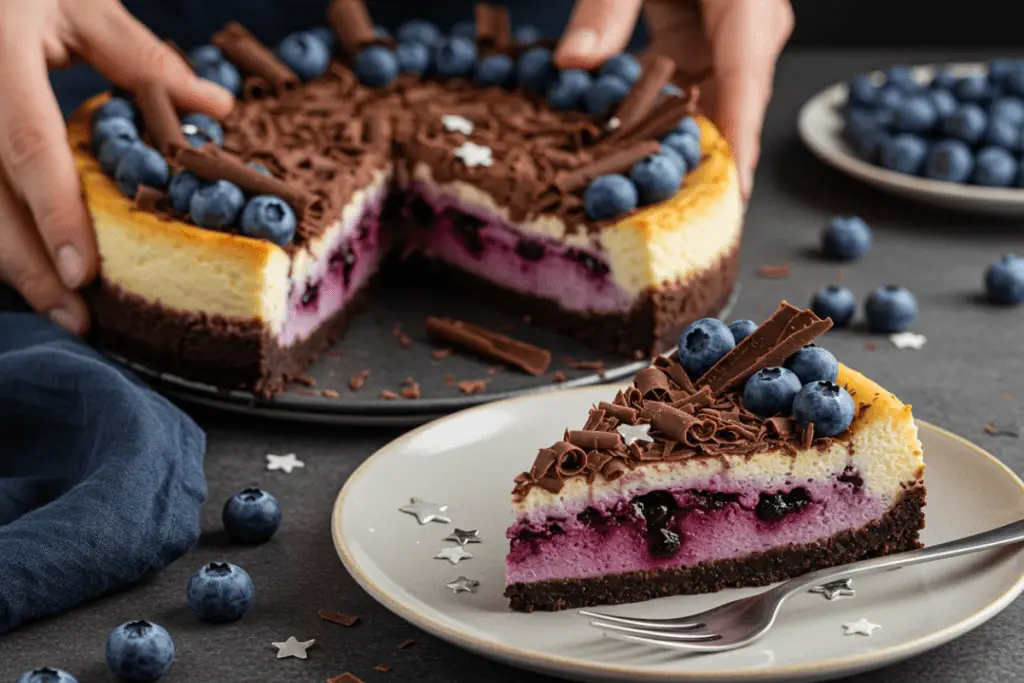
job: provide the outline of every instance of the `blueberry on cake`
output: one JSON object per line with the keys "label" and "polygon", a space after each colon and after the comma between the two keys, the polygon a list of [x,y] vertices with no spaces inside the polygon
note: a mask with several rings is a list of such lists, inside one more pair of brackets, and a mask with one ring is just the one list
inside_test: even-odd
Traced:
{"label": "blueberry on cake", "polygon": [[633,602],[671,595],[710,592],[729,587],[764,585],[818,569],[918,547],[925,500],[922,450],[910,407],[812,342],[831,327],[831,321],[783,303],[770,318],[754,330],[709,319],[697,320],[682,334],[677,352],[658,358],[610,401],[593,406],[584,424],[538,454],[531,469],[517,477],[511,500],[516,522],[508,529],[506,596],[516,611],[557,610],[591,605]]}
{"label": "blueberry on cake", "polygon": [[430,22],[410,22],[397,32],[397,41],[377,34],[362,1],[335,0],[327,12],[332,28],[298,33],[270,50],[239,24],[231,24],[188,56],[197,72],[237,94],[235,109],[223,122],[175,109],[166,91],[155,85],[91,100],[71,119],[69,131],[101,252],[100,280],[90,293],[96,342],[144,367],[223,387],[272,394],[319,356],[361,307],[389,249],[423,256],[450,270],[471,291],[553,330],[586,340],[626,357],[649,356],[672,345],[685,325],[721,310],[737,278],[742,206],[733,159],[723,138],[696,108],[696,90],[673,87],[677,66],[670,60],[618,55],[593,73],[555,68],[550,45],[516,41],[506,9],[479,4],[474,35],[443,36]]}

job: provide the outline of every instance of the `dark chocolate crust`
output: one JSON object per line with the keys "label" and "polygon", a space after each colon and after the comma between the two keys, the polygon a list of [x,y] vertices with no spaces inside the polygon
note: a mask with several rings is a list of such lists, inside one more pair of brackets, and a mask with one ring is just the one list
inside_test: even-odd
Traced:
{"label": "dark chocolate crust", "polygon": [[826,540],[809,544],[787,546],[734,559],[712,561],[670,570],[632,572],[585,579],[549,580],[526,584],[520,583],[510,585],[504,590],[512,609],[523,612],[560,610],[590,606],[639,602],[666,596],[715,592],[724,588],[762,586],[791,578],[819,569],[836,566],[874,557],[920,548],[919,533],[924,526],[925,489],[922,485],[908,491],[901,502],[891,508],[882,518],[860,529],[842,532]]}

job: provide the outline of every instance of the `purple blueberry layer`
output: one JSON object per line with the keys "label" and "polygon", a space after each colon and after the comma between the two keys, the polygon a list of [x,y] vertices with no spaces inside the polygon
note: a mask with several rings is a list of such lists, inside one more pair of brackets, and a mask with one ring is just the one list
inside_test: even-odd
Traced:
{"label": "purple blueberry layer", "polygon": [[485,207],[470,203],[455,195],[443,193],[421,181],[413,181],[406,189],[406,201],[403,214],[420,228],[410,233],[411,247],[472,274],[514,291],[555,301],[564,309],[608,314],[629,312],[636,300],[614,282],[604,256],[598,249],[575,246],[541,235],[529,233]]}
{"label": "purple blueberry layer", "polygon": [[754,499],[749,495],[753,485],[737,486],[734,491],[683,489],[645,491],[630,500],[590,506],[575,514],[553,513],[542,522],[534,515],[532,520],[522,519],[507,531],[512,546],[506,562],[508,584],[555,579],[585,578],[620,572],[664,570],[713,560],[731,559],[789,544],[804,544],[828,538],[844,530],[857,529],[882,516],[894,501],[868,492],[856,476],[846,474],[827,481],[806,482],[785,489],[761,490]]}

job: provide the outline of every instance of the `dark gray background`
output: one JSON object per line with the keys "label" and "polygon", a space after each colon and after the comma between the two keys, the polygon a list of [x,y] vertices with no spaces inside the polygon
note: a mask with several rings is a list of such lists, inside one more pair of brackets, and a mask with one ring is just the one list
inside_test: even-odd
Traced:
{"label": "dark gray background", "polygon": [[[206,468],[211,496],[203,519],[204,539],[189,556],[145,584],[0,638],[0,680],[10,680],[20,671],[45,664],[67,667],[84,683],[113,681],[102,658],[105,634],[121,621],[143,617],[162,623],[175,637],[179,655],[167,681],[206,683],[223,681],[312,682],[349,670],[367,681],[475,682],[485,680],[538,681],[546,679],[493,664],[426,635],[377,606],[346,573],[333,550],[328,517],[337,492],[356,465],[398,432],[292,426],[197,414],[210,436]],[[898,351],[883,337],[872,352],[865,345],[871,338],[861,331],[830,332],[824,341],[845,363],[862,370],[914,406],[915,414],[981,443],[1019,473],[1024,470],[1020,439],[987,437],[982,427],[991,420],[1022,419],[1021,339],[1024,334],[1024,311],[995,309],[978,301],[984,264],[1008,251],[1024,252],[1024,226],[929,210],[878,194],[820,165],[801,147],[794,128],[798,108],[813,92],[852,73],[896,61],[923,62],[948,58],[950,54],[804,52],[783,57],[764,135],[764,155],[748,217],[744,249],[744,286],[735,316],[762,319],[784,298],[805,305],[814,289],[837,280],[838,268],[813,256],[822,224],[835,213],[858,212],[875,227],[876,246],[862,263],[842,269],[843,279],[860,297],[875,286],[892,282],[907,285],[918,295],[922,310],[915,329],[930,339],[922,351]],[[897,666],[848,679],[852,683],[1003,683],[1024,677],[1024,602],[1018,601],[993,620],[955,642]],[[224,626],[202,625],[188,612],[183,595],[189,575],[201,564],[222,558],[240,564],[253,576],[257,587],[254,608],[240,623]],[[227,546],[220,531],[220,507],[229,494],[255,481],[276,493],[286,516],[281,531],[268,546],[240,549]],[[275,660],[270,640],[317,638],[309,660]],[[291,474],[264,472],[264,454],[295,451],[307,465]],[[350,630],[319,620],[315,612],[323,607],[359,614],[363,622]],[[790,279],[772,281],[756,279],[758,265],[793,263]],[[376,664],[392,665],[390,674],[373,671]],[[410,637],[417,643],[404,651],[397,646]]]}

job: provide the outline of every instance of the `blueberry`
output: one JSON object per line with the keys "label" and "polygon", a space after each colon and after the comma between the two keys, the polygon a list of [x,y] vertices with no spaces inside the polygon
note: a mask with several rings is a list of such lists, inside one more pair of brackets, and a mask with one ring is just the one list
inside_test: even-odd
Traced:
{"label": "blueberry", "polygon": [[470,39],[458,37],[453,37],[442,41],[438,46],[434,56],[434,64],[437,74],[445,78],[459,78],[473,75],[477,59],[477,51],[475,43]]}
{"label": "blueberry", "polygon": [[244,203],[244,195],[239,187],[223,179],[200,186],[192,195],[189,205],[189,212],[193,221],[199,226],[209,228],[222,228],[233,225]]}
{"label": "blueberry", "polygon": [[223,507],[222,520],[226,531],[233,541],[249,543],[260,543],[269,540],[280,526],[282,515],[279,503],[273,495],[258,488],[247,488],[228,499]]}
{"label": "blueberry", "polygon": [[583,97],[583,108],[592,115],[601,115],[616,107],[627,95],[631,87],[627,82],[616,76],[607,75],[598,77],[591,88]]}
{"label": "blueberry", "polygon": [[778,415],[787,415],[791,412],[794,399],[802,385],[796,374],[788,369],[780,367],[768,367],[760,370],[750,377],[745,384],[743,394],[744,406],[753,413],[766,418]]}
{"label": "blueberry", "polygon": [[430,48],[421,43],[411,42],[399,44],[396,48],[395,55],[400,72],[422,76],[429,70],[431,53]]}
{"label": "blueberry", "polygon": [[994,59],[989,61],[987,67],[987,77],[990,83],[997,85],[1002,85],[1008,75],[1014,71],[1021,69],[1021,64],[1019,60],[1009,59]]}
{"label": "blueberry", "polygon": [[129,150],[136,146],[142,146],[141,141],[129,141],[119,138],[115,138],[106,141],[101,147],[97,157],[99,163],[102,170],[108,175],[113,176],[116,172],[117,167]]}
{"label": "blueberry", "polygon": [[[197,131],[197,134],[186,136],[192,145],[199,147],[206,142],[211,142],[218,146],[222,146],[224,139],[223,129],[220,123],[205,114],[197,113],[190,113],[181,118],[181,122],[183,126],[187,125],[194,126]],[[196,138],[197,145],[193,142],[192,138]]]}
{"label": "blueberry", "polygon": [[1024,69],[1013,71],[1005,76],[1002,84],[1005,92],[1009,94],[1020,96],[1024,96]]}
{"label": "blueberry", "polygon": [[932,179],[958,183],[967,182],[973,172],[974,164],[974,158],[970,147],[960,140],[948,139],[936,143],[929,152],[925,168],[925,176]]}
{"label": "blueberry", "polygon": [[959,80],[954,88],[954,93],[960,102],[984,102],[991,99],[992,92],[986,76],[975,75],[965,77]]}
{"label": "blueberry", "polygon": [[930,83],[930,87],[934,89],[953,90],[959,78],[950,71],[946,69],[939,69],[934,74]]}
{"label": "blueberry", "polygon": [[922,171],[928,148],[927,143],[919,136],[907,133],[902,133],[894,136],[881,146],[880,163],[884,168],[905,174],[916,175]]}
{"label": "blueberry", "polygon": [[672,132],[691,136],[699,141],[702,137],[700,125],[695,118],[689,116],[684,118],[680,121]]}
{"label": "blueberry", "polygon": [[978,152],[975,161],[975,168],[972,181],[979,185],[995,187],[1008,187],[1013,184],[1017,171],[1017,163],[1011,153],[1005,149],[998,147],[985,147]]}
{"label": "blueberry", "polygon": [[989,300],[994,303],[1008,305],[1021,303],[1024,299],[1024,260],[1011,255],[1005,255],[1000,259],[991,263],[986,270],[984,280],[986,292]]}
{"label": "blueberry", "polygon": [[539,41],[541,37],[539,30],[535,27],[531,25],[522,25],[515,28],[514,33],[514,37],[516,42],[521,45],[530,45]]}
{"label": "blueberry", "polygon": [[592,81],[589,73],[583,70],[574,69],[560,72],[557,78],[547,89],[547,97],[549,106],[555,111],[566,111],[578,109],[583,95],[590,89]]}
{"label": "blueberry", "polygon": [[885,84],[904,92],[911,93],[918,91],[922,87],[915,78],[911,69],[905,66],[897,65],[886,70],[885,75]]}
{"label": "blueberry", "polygon": [[417,42],[431,47],[437,43],[441,36],[439,29],[433,23],[423,20],[411,20],[400,26],[396,33],[398,42]]}
{"label": "blueberry", "polygon": [[[326,47],[329,53],[333,53],[336,45],[336,35],[333,29],[328,26],[322,26],[309,29],[310,33],[321,41]],[[382,38],[388,38],[387,31],[381,27],[375,27],[375,37]],[[377,30],[383,30],[386,35],[380,35]]]}
{"label": "blueberry", "polygon": [[278,46],[276,50],[276,56],[301,79],[307,81],[320,77],[325,73],[329,65],[331,57],[331,51],[328,45],[317,35],[310,30],[289,34]]}
{"label": "blueberry", "polygon": [[982,140],[987,130],[988,124],[988,116],[982,108],[976,104],[968,103],[961,105],[950,115],[944,120],[943,127],[947,134],[970,144],[976,143]]}
{"label": "blueberry", "polygon": [[858,216],[837,216],[832,219],[825,228],[822,234],[822,251],[825,256],[834,259],[847,261],[859,259],[870,249],[872,242],[872,232],[866,223]]}
{"label": "blueberry", "polygon": [[922,94],[908,97],[895,109],[893,125],[895,130],[912,133],[925,133],[931,130],[936,124],[938,120],[938,113],[929,95]]}
{"label": "blueberry", "polygon": [[631,85],[635,84],[640,78],[642,74],[642,67],[639,61],[634,55],[627,53],[621,53],[610,58],[603,63],[599,71],[599,76],[614,76],[619,78]]}
{"label": "blueberry", "polygon": [[1019,145],[1021,134],[1021,126],[1012,120],[1004,117],[1000,117],[990,116],[990,122],[984,141],[987,146],[1001,147],[1011,150],[1016,149]]}
{"label": "blueberry", "polygon": [[926,95],[932,103],[941,119],[952,114],[956,109],[958,104],[956,98],[949,90],[943,89],[934,89],[927,91]]}
{"label": "blueberry", "polygon": [[865,311],[869,329],[876,333],[898,333],[906,330],[916,317],[918,308],[916,299],[910,291],[904,288],[888,284],[873,291],[865,303]]}
{"label": "blueberry", "polygon": [[636,163],[630,171],[630,179],[636,186],[640,204],[651,204],[661,202],[675,196],[682,184],[682,177],[681,170],[677,162],[670,157],[662,154],[655,154]]}
{"label": "blueberry", "polygon": [[839,435],[848,429],[853,420],[855,412],[855,403],[847,390],[830,381],[818,381],[806,385],[798,392],[793,402],[793,414],[799,424],[803,427],[813,423],[815,437],[826,437]]}
{"label": "blueberry", "polygon": [[692,170],[699,165],[702,153],[700,138],[687,133],[673,132],[663,138],[661,142],[663,149],[667,147],[678,154],[685,162],[688,170]]}
{"label": "blueberry", "polygon": [[197,73],[199,69],[225,61],[224,55],[218,47],[209,44],[196,47],[188,53],[189,59]]}
{"label": "blueberry", "polygon": [[844,327],[852,320],[856,306],[856,300],[852,291],[848,288],[835,285],[830,285],[817,291],[813,296],[810,308],[817,315],[822,318],[831,318],[833,323],[837,327]]}
{"label": "blueberry", "polygon": [[747,319],[741,319],[730,323],[728,327],[733,336],[735,343],[738,344],[757,329],[757,325],[754,321]]}
{"label": "blueberry", "polygon": [[297,224],[296,216],[288,204],[278,197],[267,195],[260,195],[250,199],[243,209],[240,220],[241,232],[250,237],[268,240],[280,246],[284,246],[290,243],[294,237]]}
{"label": "blueberry", "polygon": [[190,209],[191,198],[195,192],[204,183],[198,177],[187,171],[183,170],[174,174],[171,178],[168,187],[168,194],[170,199],[171,207],[177,212],[182,214],[187,213]]}
{"label": "blueberry", "polygon": [[816,381],[826,381],[835,382],[838,376],[838,361],[832,353],[821,347],[810,345],[799,350],[790,356],[785,363],[785,367],[794,373],[800,382],[801,386]]}
{"label": "blueberry", "polygon": [[236,96],[240,93],[242,85],[242,78],[237,68],[229,62],[225,61],[220,61],[200,66],[197,66],[195,70],[197,75],[204,79],[218,84]]}
{"label": "blueberry", "polygon": [[603,220],[613,218],[636,208],[639,200],[636,186],[627,177],[618,174],[602,175],[593,180],[586,189],[584,196],[584,206],[587,217],[592,220]]}
{"label": "blueberry", "polygon": [[464,38],[475,41],[477,32],[476,25],[474,21],[460,21],[453,25],[452,29],[450,31],[450,36]]}
{"label": "blueberry", "polygon": [[115,180],[121,192],[127,196],[134,199],[139,185],[145,185],[159,189],[165,187],[169,178],[169,169],[167,163],[163,157],[157,150],[139,144],[130,148],[123,156],[114,174]]}
{"label": "blueberry", "polygon": [[994,119],[1005,119],[1013,122],[1019,125],[1024,124],[1024,100],[1018,97],[1005,96],[995,100],[989,109],[990,116]]}
{"label": "blueberry", "polygon": [[77,679],[67,671],[48,667],[43,667],[26,672],[16,679],[15,683],[78,683]]}
{"label": "blueberry", "polygon": [[551,51],[542,47],[535,47],[524,52],[519,58],[517,69],[518,81],[525,89],[539,93],[545,93],[548,87],[557,77],[558,71],[554,63]]}
{"label": "blueberry", "polygon": [[374,36],[379,39],[388,40],[392,38],[390,31],[386,27],[382,25],[374,25]]}
{"label": "blueberry", "polygon": [[723,321],[712,318],[705,318],[696,321],[686,328],[680,337],[678,356],[684,368],[692,378],[699,378],[736,345],[732,333]]}
{"label": "blueberry", "polygon": [[870,107],[874,105],[876,96],[879,90],[879,86],[875,82],[870,74],[860,74],[852,78],[847,84],[848,90],[847,102],[849,105]]}
{"label": "blueberry", "polygon": [[94,111],[91,120],[93,127],[100,121],[113,118],[123,118],[132,121],[135,119],[135,110],[131,102],[126,99],[119,97],[111,97],[108,101]]}
{"label": "blueberry", "polygon": [[108,665],[115,675],[130,681],[148,682],[157,680],[167,673],[174,661],[174,644],[170,635],[162,626],[141,620],[127,622],[114,629],[108,636],[106,642],[106,657]]}
{"label": "blueberry", "polygon": [[884,126],[874,121],[857,117],[848,117],[844,122],[842,136],[851,146],[859,157],[873,163],[878,159],[881,149],[887,144],[891,137]]}
{"label": "blueberry", "polygon": [[900,105],[907,95],[904,91],[890,86],[881,87],[876,95],[876,107],[885,110],[891,110]]}
{"label": "blueberry", "polygon": [[682,156],[673,148],[663,144],[661,147],[659,154],[668,158],[675,164],[678,169],[681,176],[685,176],[689,170],[686,162]]}
{"label": "blueberry", "polygon": [[126,142],[139,142],[139,135],[136,127],[132,121],[126,118],[114,117],[99,120],[93,127],[90,141],[94,152],[98,152],[107,141],[116,139]]}
{"label": "blueberry", "polygon": [[506,55],[489,55],[478,62],[475,78],[475,82],[478,87],[508,87],[514,84],[516,75],[516,66],[512,58]]}
{"label": "blueberry", "polygon": [[356,73],[362,83],[370,87],[381,88],[387,86],[397,77],[399,69],[398,61],[395,55],[385,47],[377,45],[371,45],[362,51],[357,58],[355,68]]}
{"label": "blueberry", "polygon": [[188,583],[186,594],[189,607],[204,620],[215,622],[228,622],[238,620],[250,608],[254,595],[254,587],[251,578],[245,570],[233,564],[213,562],[203,566],[194,573]]}

